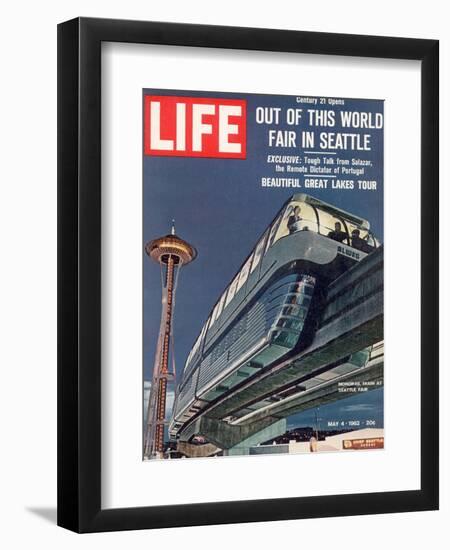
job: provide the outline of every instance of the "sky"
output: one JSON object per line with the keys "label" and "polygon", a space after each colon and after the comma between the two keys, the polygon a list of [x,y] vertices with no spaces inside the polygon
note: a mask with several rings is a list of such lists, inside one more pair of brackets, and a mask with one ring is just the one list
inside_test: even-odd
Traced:
{"label": "sky", "polygon": [[[364,179],[377,180],[377,191],[317,189],[286,189],[261,187],[261,177],[276,176],[274,166],[266,163],[267,154],[304,154],[300,149],[270,147],[268,143],[268,129],[289,130],[294,129],[281,122],[277,127],[257,124],[255,114],[257,107],[302,108],[306,110],[312,106],[297,103],[295,96],[280,96],[253,94],[233,94],[204,91],[192,91],[144,90],[144,94],[198,97],[233,97],[247,100],[247,159],[226,159],[143,156],[143,246],[144,324],[143,328],[144,348],[144,378],[150,379],[159,327],[161,307],[161,279],[159,266],[144,254],[145,242],[170,232],[171,219],[175,219],[177,235],[194,245],[198,252],[196,260],[181,270],[177,292],[173,324],[176,369],[179,374],[195,340],[215,303],[285,201],[297,192],[304,192],[370,221],[372,229],[379,239],[383,241],[383,129],[342,129],[338,123],[334,128],[316,128],[320,131],[370,133],[372,150],[368,152],[338,151],[339,158],[356,158],[373,160],[373,167],[368,169]],[[349,110],[376,113],[383,113],[383,100],[346,99],[344,108],[318,104],[315,109]],[[369,398],[379,403],[375,395]]]}

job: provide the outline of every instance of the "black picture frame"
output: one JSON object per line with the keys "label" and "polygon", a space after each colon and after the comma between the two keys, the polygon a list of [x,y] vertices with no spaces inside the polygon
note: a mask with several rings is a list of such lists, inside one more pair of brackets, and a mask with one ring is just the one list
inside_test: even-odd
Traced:
{"label": "black picture frame", "polygon": [[[438,68],[439,44],[437,40],[430,40],[261,29],[83,18],[78,18],[58,25],[58,525],[77,532],[88,532],[282,520],[289,519],[432,510],[438,509],[439,452],[438,401],[438,199]],[[101,148],[101,45],[103,41],[185,46],[417,60],[421,62],[421,454],[421,490],[210,503],[101,510]]]}

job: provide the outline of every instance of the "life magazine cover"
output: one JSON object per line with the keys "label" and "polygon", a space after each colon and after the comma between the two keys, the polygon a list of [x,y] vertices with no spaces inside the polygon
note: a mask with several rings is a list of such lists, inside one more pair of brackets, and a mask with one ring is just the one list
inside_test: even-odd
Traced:
{"label": "life magazine cover", "polygon": [[384,117],[383,100],[153,89],[143,89],[143,460],[328,452],[381,452],[384,447],[383,242],[383,133]]}

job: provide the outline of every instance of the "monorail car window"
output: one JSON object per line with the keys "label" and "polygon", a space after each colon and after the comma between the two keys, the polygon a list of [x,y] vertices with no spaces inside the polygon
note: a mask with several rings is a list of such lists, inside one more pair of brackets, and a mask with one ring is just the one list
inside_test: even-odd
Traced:
{"label": "monorail car window", "polygon": [[[364,240],[368,240],[369,236],[369,232],[365,229],[364,229],[359,225],[357,225],[347,220],[346,219],[347,230],[348,228],[349,237],[348,241],[345,243],[351,245],[351,237],[353,230],[358,229],[360,233],[359,237]],[[373,244],[370,245],[373,246]]]}
{"label": "monorail car window", "polygon": [[239,276],[238,285],[237,283],[236,294],[240,289],[245,283],[248,277],[253,256],[253,253],[247,260],[241,270]]}
{"label": "monorail car window", "polygon": [[226,297],[225,308],[230,303],[234,296],[236,292],[236,290],[239,280],[239,273],[234,279],[230,285],[228,289],[227,298]]}
{"label": "monorail car window", "polygon": [[[312,206],[304,202],[296,201],[292,201],[286,208],[284,215],[272,244],[273,244],[283,237],[300,231],[311,231],[318,232],[317,216]],[[295,208],[298,208],[297,213],[296,212]]]}
{"label": "monorail car window", "polygon": [[209,316],[203,328],[200,336],[201,338],[201,343],[203,347],[204,343],[207,331],[208,330],[210,326],[211,316]]}
{"label": "monorail car window", "polygon": [[303,297],[303,299],[298,301],[298,304],[291,304],[283,306],[282,315],[285,316],[295,316],[300,318],[305,316],[305,307],[309,307],[310,303],[310,299],[309,301]]}
{"label": "monorail car window", "polygon": [[[350,237],[348,244],[366,253],[369,253],[379,246],[379,242],[375,238],[373,234],[368,230],[363,228],[359,225],[357,225],[351,222],[347,221],[347,225]],[[352,233],[355,229],[359,230],[359,238],[360,240],[358,244],[352,242]]]}
{"label": "monorail car window", "polygon": [[200,343],[201,335],[200,333],[189,354],[185,364],[184,371],[187,371],[189,366],[191,362],[193,357],[198,349]]}
{"label": "monorail car window", "polygon": [[263,236],[258,243],[255,250],[252,264],[251,268],[250,273],[252,273],[258,265],[262,256],[264,248],[264,246],[268,233],[268,231],[266,231]]}
{"label": "monorail car window", "polygon": [[227,291],[225,290],[220,299],[215,306],[212,314],[211,319],[210,325],[212,326],[219,317],[221,315],[223,308]]}
{"label": "monorail car window", "polygon": [[282,212],[276,219],[272,225],[270,229],[270,231],[265,250],[266,253],[267,251],[273,243],[275,235],[277,231],[279,225],[282,218]]}
{"label": "monorail car window", "polygon": [[379,241],[377,240],[373,234],[369,231],[368,234],[367,241],[368,245],[373,247],[374,248],[378,248],[380,245]]}
{"label": "monorail car window", "polygon": [[220,304],[220,302],[218,302],[214,308],[213,311],[211,318],[211,326],[213,325],[215,321],[218,316],[218,312]]}
{"label": "monorail car window", "polygon": [[320,229],[319,233],[325,236],[329,236],[331,232],[334,233],[336,228],[336,224],[339,223],[341,227],[341,231],[346,234],[344,240],[347,244],[348,242],[349,235],[347,231],[346,225],[342,219],[325,210],[318,208],[317,207],[317,211],[319,216]]}
{"label": "monorail car window", "polygon": [[208,318],[204,325],[200,335],[201,339],[202,341],[204,337],[207,329],[209,325],[209,318]]}
{"label": "monorail car window", "polygon": [[225,301],[226,295],[227,292],[225,291],[222,295],[220,300],[219,302],[219,306],[216,319],[217,318],[222,314],[220,313],[222,313]]}
{"label": "monorail car window", "polygon": [[274,333],[274,342],[279,345],[282,345],[286,347],[291,348],[296,344],[298,337],[297,331],[290,332],[287,330],[282,330]]}
{"label": "monorail car window", "polygon": [[209,323],[209,317],[203,326],[203,327],[201,331],[190,352],[186,361],[184,370],[186,371],[193,357],[199,349],[200,345],[203,341],[204,336]]}
{"label": "monorail car window", "polygon": [[298,330],[302,328],[304,323],[304,318],[297,318],[281,317],[278,321],[276,326],[279,328],[289,329],[294,330]]}

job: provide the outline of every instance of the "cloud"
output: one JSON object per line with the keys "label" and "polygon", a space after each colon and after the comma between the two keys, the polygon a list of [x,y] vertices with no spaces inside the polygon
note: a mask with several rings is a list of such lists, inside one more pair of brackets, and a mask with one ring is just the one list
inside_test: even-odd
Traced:
{"label": "cloud", "polygon": [[[148,380],[144,380],[143,391],[144,405],[143,409],[144,419],[145,420],[147,416],[148,403],[150,394],[151,385],[151,381]],[[166,419],[169,419],[171,416],[175,397],[174,390],[169,389],[167,392],[166,401]]]}
{"label": "cloud", "polygon": [[370,411],[374,410],[375,406],[371,404],[357,404],[353,405],[348,405],[346,406],[341,409],[347,412],[363,412]]}

